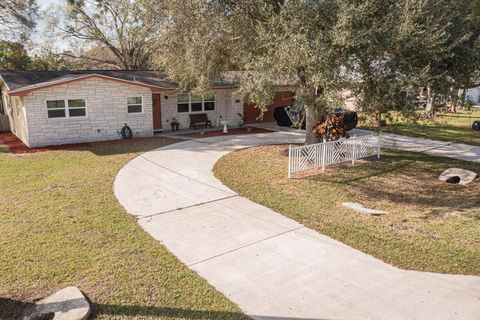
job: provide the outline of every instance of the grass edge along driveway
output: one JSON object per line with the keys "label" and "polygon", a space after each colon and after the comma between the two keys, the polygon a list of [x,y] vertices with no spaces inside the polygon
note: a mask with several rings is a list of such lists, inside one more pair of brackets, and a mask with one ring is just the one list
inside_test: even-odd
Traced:
{"label": "grass edge along driveway", "polygon": [[37,299],[70,285],[78,286],[93,302],[93,318],[100,319],[248,319],[240,310],[206,282],[176,259],[165,247],[150,237],[118,203],[112,188],[116,173],[130,160],[142,153],[175,142],[166,138],[154,138],[102,144],[84,148],[45,152],[23,155],[11,155],[3,147],[0,156],[0,250],[0,319],[15,319],[25,306]]}
{"label": "grass edge along driveway", "polygon": [[[230,153],[221,158],[214,167],[214,173],[224,184],[244,197],[270,208],[311,228],[391,264],[407,269],[445,273],[480,275],[480,184],[478,179],[467,187],[442,183],[437,178],[439,173],[450,167],[461,167],[480,173],[480,168],[478,164],[402,151],[384,150],[381,161],[374,158],[359,162],[355,167],[348,164],[328,168],[324,175],[317,171],[312,171],[299,178],[288,180],[287,175],[288,145],[249,148]],[[388,211],[386,216],[375,217],[355,212],[341,206],[341,202],[359,202],[369,207]]]}

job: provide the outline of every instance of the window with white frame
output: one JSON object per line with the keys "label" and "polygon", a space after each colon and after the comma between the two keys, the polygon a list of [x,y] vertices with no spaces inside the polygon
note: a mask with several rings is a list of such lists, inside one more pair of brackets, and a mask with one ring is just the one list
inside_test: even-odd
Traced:
{"label": "window with white frame", "polygon": [[86,104],[84,99],[69,99],[67,100],[47,100],[47,110],[48,118],[60,118],[81,117],[86,117],[87,113],[86,108]]}
{"label": "window with white frame", "polygon": [[68,111],[69,117],[85,117],[86,115],[86,107],[85,100],[83,99],[74,99],[70,100],[67,100],[68,106]]}
{"label": "window with white frame", "polygon": [[204,95],[198,95],[190,94],[192,95],[178,94],[177,97],[177,113],[198,112],[211,111],[215,110],[215,93],[208,93]]}
{"label": "window with white frame", "polygon": [[215,94],[213,93],[209,93],[204,95],[204,111],[211,111],[215,110]]}
{"label": "window with white frame", "polygon": [[47,108],[48,118],[62,118],[66,117],[65,102],[65,100],[51,100],[47,101]]}
{"label": "window with white frame", "polygon": [[189,112],[189,95],[177,95],[177,112],[181,113],[188,112]]}
{"label": "window with white frame", "polygon": [[128,113],[142,113],[143,111],[142,97],[128,97],[127,100],[127,109]]}

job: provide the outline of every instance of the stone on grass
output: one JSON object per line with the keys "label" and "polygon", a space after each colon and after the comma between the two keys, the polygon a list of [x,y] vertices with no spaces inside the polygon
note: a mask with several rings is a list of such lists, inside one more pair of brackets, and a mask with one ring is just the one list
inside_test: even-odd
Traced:
{"label": "stone on grass", "polygon": [[90,305],[86,298],[78,288],[74,287],[67,287],[37,302],[35,305],[25,312],[23,320],[37,320],[41,319],[68,320],[86,320],[90,314]]}
{"label": "stone on grass", "polygon": [[438,179],[442,181],[447,182],[454,183],[452,182],[459,179],[451,179],[458,176],[460,180],[459,180],[458,184],[462,185],[466,185],[470,183],[476,178],[477,174],[474,172],[468,170],[457,168],[449,168],[441,173]]}
{"label": "stone on grass", "polygon": [[359,212],[368,214],[373,215],[383,215],[387,213],[387,212],[379,210],[372,209],[364,207],[362,204],[357,203],[345,202],[346,203],[342,203],[342,206],[346,207]]}

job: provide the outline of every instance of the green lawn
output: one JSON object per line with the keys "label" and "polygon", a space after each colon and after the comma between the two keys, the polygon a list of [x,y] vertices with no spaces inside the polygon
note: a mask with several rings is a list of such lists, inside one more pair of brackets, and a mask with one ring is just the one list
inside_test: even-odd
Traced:
{"label": "green lawn", "polygon": [[[221,158],[214,168],[215,175],[229,187],[243,196],[272,209],[326,235],[402,268],[445,273],[480,275],[480,183],[478,179],[466,187],[448,184],[436,179],[445,168],[459,167],[473,170],[480,174],[480,166],[476,164],[414,153],[385,150],[381,160],[373,159],[362,161],[354,167],[348,164],[328,168],[324,174],[314,170],[294,179],[287,179],[288,146],[282,145],[246,149],[231,153]],[[341,202],[358,202],[368,207],[387,211],[388,215],[376,217],[355,212],[341,206]]]}
{"label": "green lawn", "polygon": [[92,301],[95,319],[247,319],[236,306],[181,263],[161,245],[139,227],[134,217],[126,213],[113,195],[113,182],[118,170],[130,160],[143,152],[175,141],[159,138],[100,145],[82,149],[46,152],[16,156],[6,153],[4,146],[0,148],[0,319],[14,319],[27,303],[70,285],[75,285],[85,292]]}
{"label": "green lawn", "polygon": [[371,128],[365,123],[359,125],[362,128],[377,130],[381,130],[385,132],[403,135],[426,138],[453,142],[464,143],[474,145],[480,145],[480,131],[475,131],[471,128],[474,120],[480,120],[480,110],[474,108],[474,111],[469,112],[465,111],[461,111],[457,113],[438,114],[434,120],[425,120],[414,123],[406,121],[399,121],[396,123],[390,124],[386,127],[382,128]]}

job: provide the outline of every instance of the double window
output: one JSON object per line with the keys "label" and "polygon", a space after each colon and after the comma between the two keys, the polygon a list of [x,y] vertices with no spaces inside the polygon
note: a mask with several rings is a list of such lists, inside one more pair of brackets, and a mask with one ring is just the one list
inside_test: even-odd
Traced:
{"label": "double window", "polygon": [[127,112],[130,113],[141,113],[143,112],[143,108],[142,97],[128,97],[127,100]]}
{"label": "double window", "polygon": [[182,94],[177,95],[177,112],[181,113],[192,112],[198,112],[211,111],[215,110],[215,93],[209,93],[204,95],[180,95]]}
{"label": "double window", "polygon": [[86,104],[84,99],[71,99],[67,100],[47,100],[47,110],[48,118],[60,118],[81,117],[86,117],[87,114],[86,109]]}

